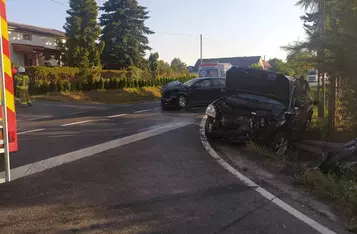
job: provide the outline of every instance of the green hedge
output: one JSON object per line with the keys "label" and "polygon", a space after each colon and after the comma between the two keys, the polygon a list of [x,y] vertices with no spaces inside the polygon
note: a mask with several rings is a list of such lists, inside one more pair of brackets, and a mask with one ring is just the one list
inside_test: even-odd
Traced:
{"label": "green hedge", "polygon": [[[84,72],[87,76],[90,75],[98,79],[102,78],[105,79],[119,78],[122,79],[142,79],[147,80],[152,79],[152,73],[149,71],[143,70],[139,68],[135,67],[130,67],[126,70],[113,70],[91,69],[83,69],[72,67],[53,67],[33,66],[29,66],[31,67],[26,67],[26,71],[30,78],[36,81],[39,80],[44,80],[51,81],[60,79],[61,80],[69,80],[71,81],[78,80]],[[174,78],[173,76],[168,78]]]}
{"label": "green hedge", "polygon": [[71,81],[76,80],[79,74],[84,71],[98,77],[109,78],[128,76],[132,76],[131,75],[130,71],[118,70],[111,70],[89,69],[81,69],[73,67],[50,67],[34,66],[26,67],[26,73],[34,80],[45,80],[49,81],[61,79],[62,80],[69,80]]}
{"label": "green hedge", "polygon": [[70,67],[52,67],[32,66],[25,69],[30,78],[30,90],[31,94],[44,94],[50,92],[73,91],[87,91],[97,89],[117,89],[139,87],[146,87],[161,86],[169,82],[177,80],[184,82],[193,78],[195,76],[188,76],[164,78],[160,78],[151,79],[151,72],[142,70],[135,67],[131,67],[127,70],[112,70],[90,69],[82,69]]}
{"label": "green hedge", "polygon": [[122,79],[118,78],[104,79],[103,78],[97,79],[92,79],[92,77],[88,77],[90,78],[70,81],[71,80],[62,80],[60,79],[48,81],[49,80],[32,80],[30,83],[30,94],[45,94],[51,92],[81,91],[86,91],[102,89],[114,89],[150,87],[162,86],[170,82],[177,80],[185,82],[193,78],[191,77],[167,78],[146,80],[144,79],[128,79],[124,78]]}

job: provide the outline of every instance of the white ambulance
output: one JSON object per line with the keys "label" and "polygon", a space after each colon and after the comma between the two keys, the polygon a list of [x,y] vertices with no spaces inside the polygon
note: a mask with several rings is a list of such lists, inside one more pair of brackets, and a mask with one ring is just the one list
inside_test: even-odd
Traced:
{"label": "white ambulance", "polygon": [[215,77],[226,78],[226,71],[232,67],[232,64],[228,63],[210,62],[208,63],[201,63],[198,69],[198,73],[199,77]]}

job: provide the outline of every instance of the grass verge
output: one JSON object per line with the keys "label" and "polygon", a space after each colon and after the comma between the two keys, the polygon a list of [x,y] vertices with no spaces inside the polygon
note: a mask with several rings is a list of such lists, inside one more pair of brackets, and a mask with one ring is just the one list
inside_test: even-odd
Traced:
{"label": "grass verge", "polygon": [[297,182],[302,186],[309,189],[312,193],[316,197],[323,201],[328,203],[336,210],[340,217],[342,217],[346,221],[346,225],[349,230],[357,234],[357,183],[356,178],[357,172],[356,168],[352,168],[345,171],[335,172],[331,172],[328,174],[322,174],[319,170],[311,169],[305,169],[298,175],[296,177]]}
{"label": "grass verge", "polygon": [[63,92],[49,93],[45,95],[38,95],[32,96],[33,99],[64,102],[67,101],[90,102],[105,103],[110,104],[133,103],[144,101],[151,101],[156,100],[160,98],[160,87],[144,87],[142,88],[129,88],[114,90],[93,90],[85,92],[80,91],[74,92]]}
{"label": "grass verge", "polygon": [[247,145],[247,150],[264,158],[266,163],[275,170],[288,173],[293,178],[297,185],[308,189],[315,197],[331,206],[345,222],[348,229],[357,234],[357,167],[353,167],[345,170],[338,169],[325,174],[316,169],[308,168],[299,164],[296,160],[298,157],[297,152],[290,151],[284,156],[278,156],[252,142]]}

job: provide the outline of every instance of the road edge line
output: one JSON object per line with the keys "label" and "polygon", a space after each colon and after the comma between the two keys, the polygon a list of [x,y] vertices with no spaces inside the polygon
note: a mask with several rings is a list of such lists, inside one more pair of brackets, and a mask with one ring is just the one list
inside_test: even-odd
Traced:
{"label": "road edge line", "polygon": [[291,206],[283,201],[254,182],[245,176],[233,167],[228,163],[221,157],[219,155],[211,146],[208,141],[205,132],[205,126],[207,118],[206,114],[202,119],[200,125],[200,139],[202,144],[206,150],[210,155],[212,157],[225,169],[236,177],[249,187],[257,192],[264,197],[301,221],[305,223],[315,230],[321,233],[326,234],[336,234],[336,233],[312,219],[307,216]]}

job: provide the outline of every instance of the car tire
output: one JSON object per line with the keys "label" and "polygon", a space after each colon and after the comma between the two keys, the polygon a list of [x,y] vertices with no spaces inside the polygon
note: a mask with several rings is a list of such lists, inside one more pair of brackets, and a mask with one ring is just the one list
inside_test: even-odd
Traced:
{"label": "car tire", "polygon": [[187,97],[183,95],[179,95],[177,98],[177,106],[179,109],[186,108],[187,104]]}
{"label": "car tire", "polygon": [[279,156],[285,155],[287,151],[289,146],[289,141],[286,134],[284,133],[277,133],[274,138],[274,139],[272,143],[272,149],[275,154]]}
{"label": "car tire", "polygon": [[209,124],[212,124],[212,119],[207,118],[205,125],[205,134],[208,139],[216,140],[220,138],[219,137],[216,133],[212,132],[209,131]]}

